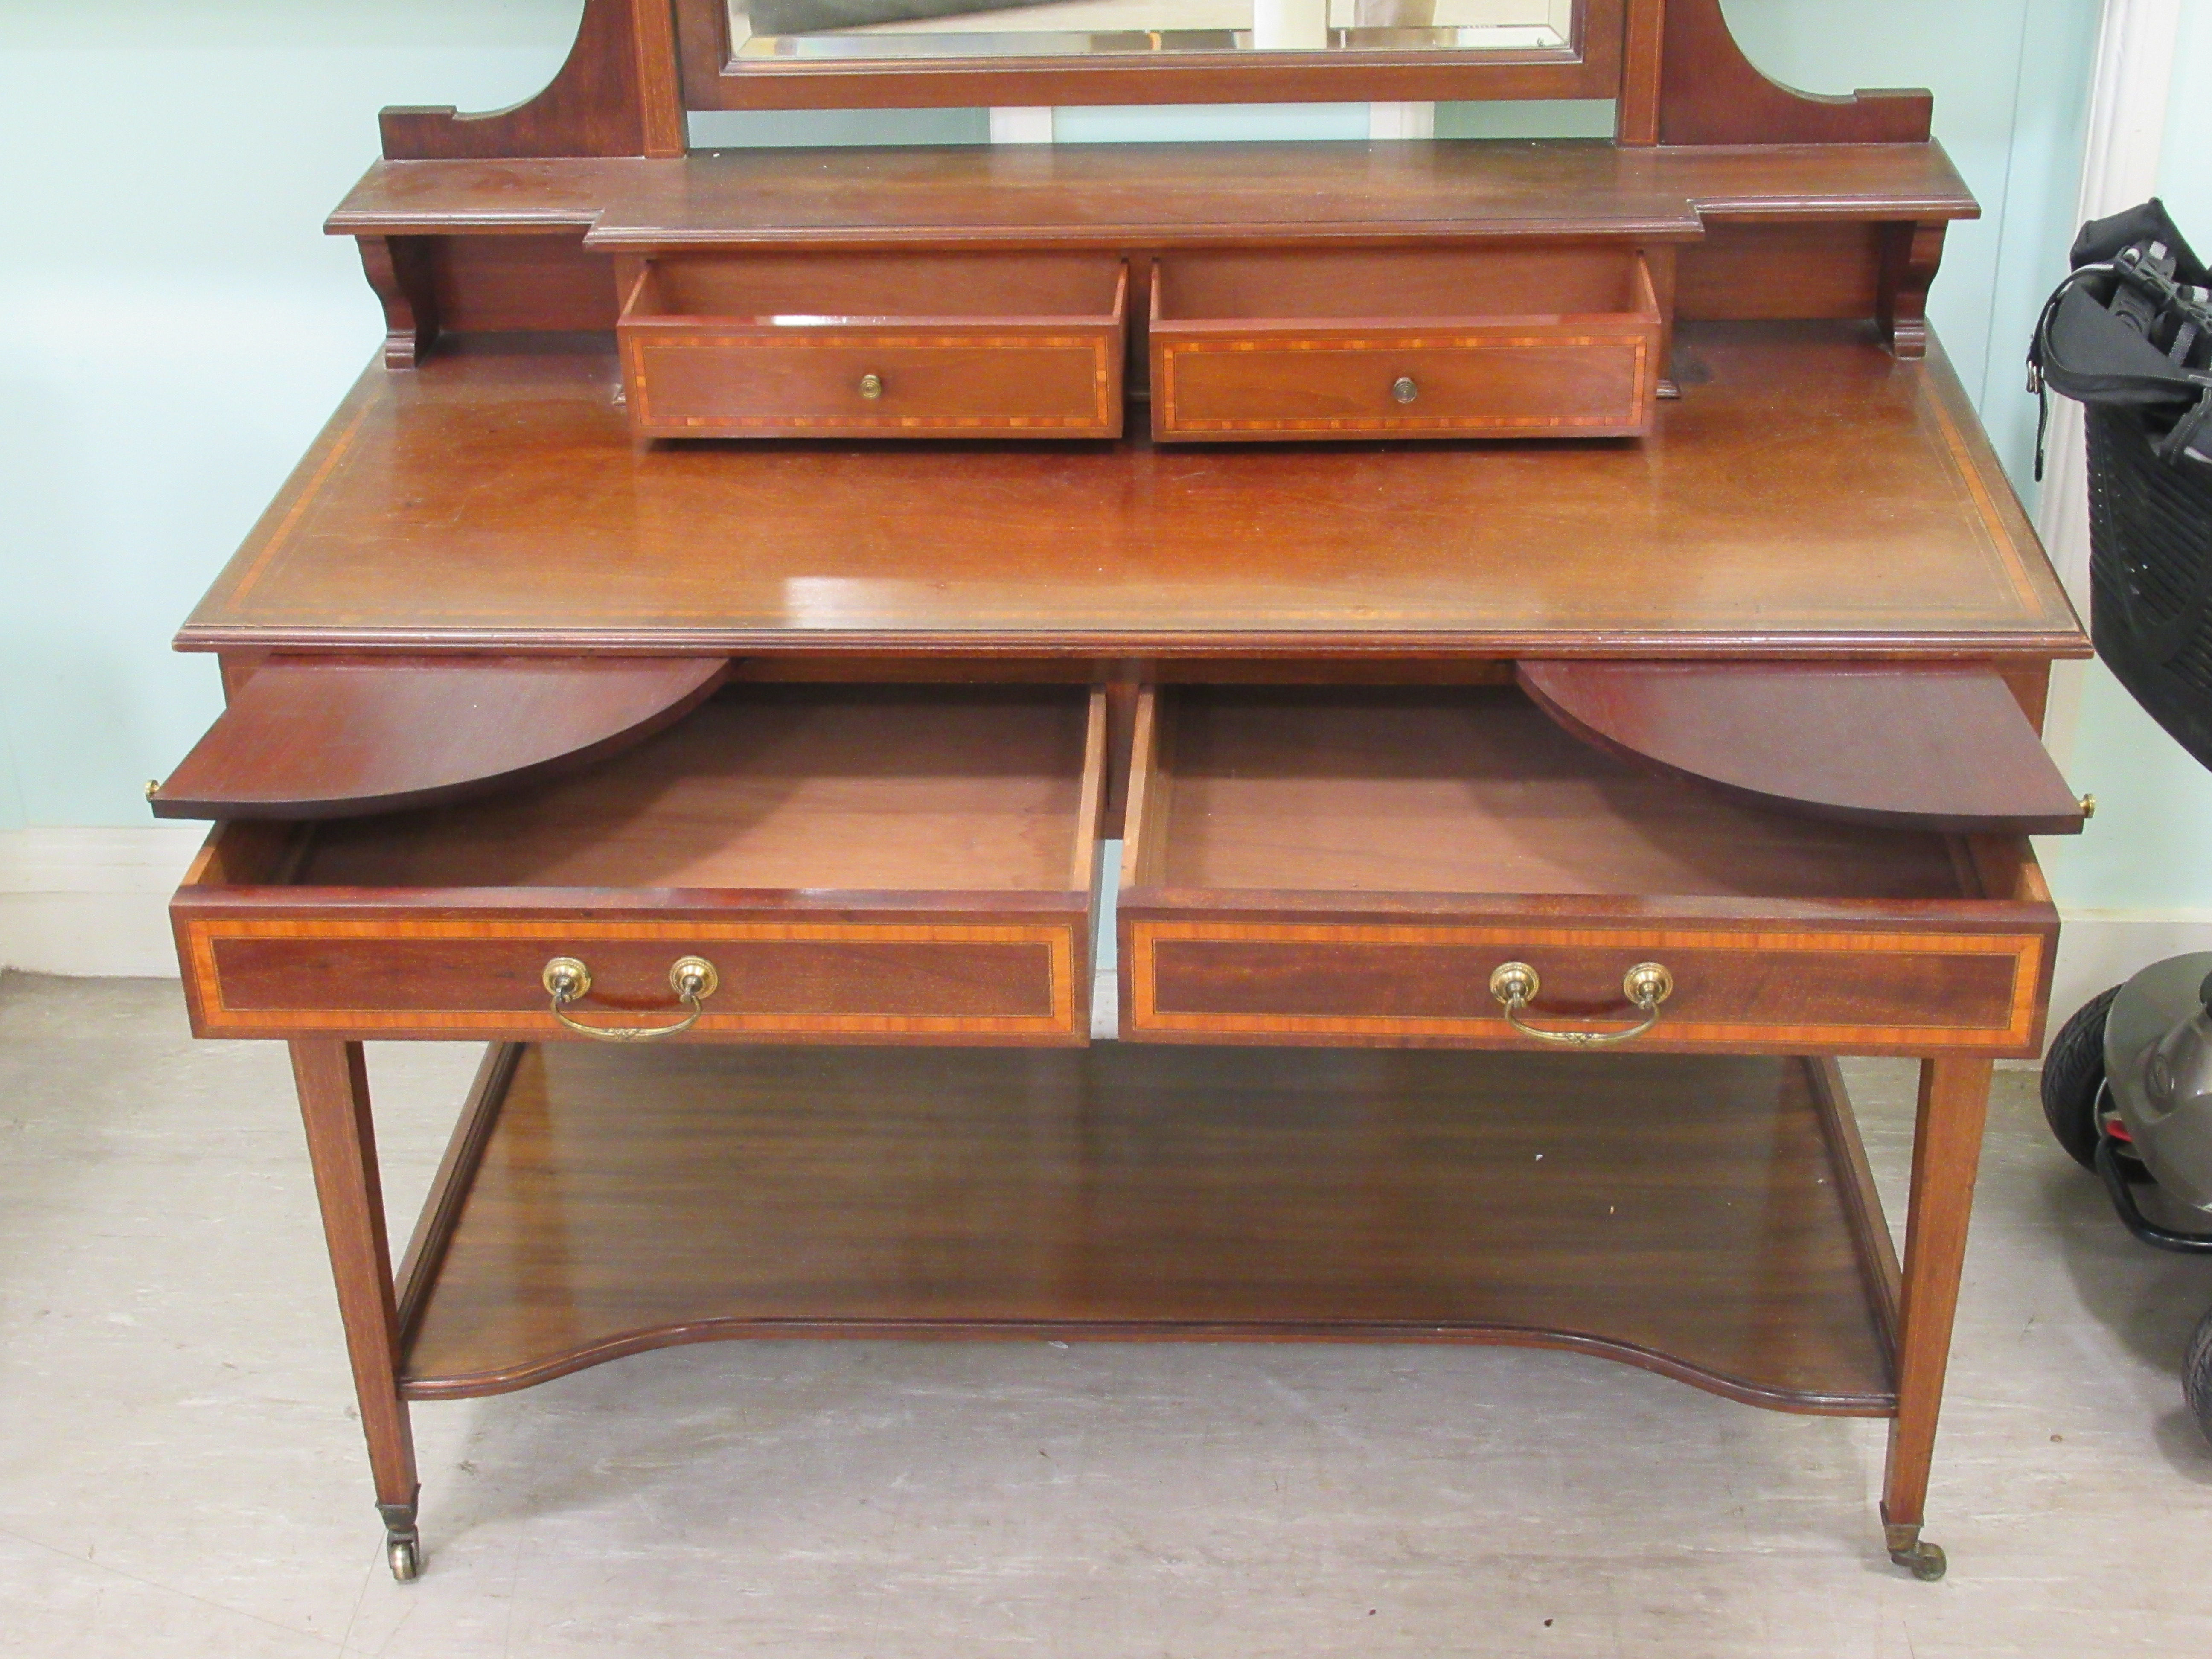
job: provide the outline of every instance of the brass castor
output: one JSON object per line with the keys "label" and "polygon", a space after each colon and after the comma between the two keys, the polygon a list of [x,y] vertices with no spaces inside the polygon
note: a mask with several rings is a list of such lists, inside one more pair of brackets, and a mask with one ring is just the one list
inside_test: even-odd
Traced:
{"label": "brass castor", "polygon": [[396,1582],[403,1583],[411,1583],[420,1576],[422,1557],[414,1502],[377,1505],[386,1528],[388,1565]]}
{"label": "brass castor", "polygon": [[1908,1569],[1920,1581],[1931,1583],[1942,1579],[1947,1571],[1947,1557],[1941,1547],[1922,1540],[1920,1523],[1884,1523],[1885,1542],[1892,1564]]}
{"label": "brass castor", "polygon": [[1939,1581],[1945,1577],[1948,1564],[1944,1551],[1939,1545],[1916,1540],[1910,1547],[1889,1550],[1890,1558],[1893,1564],[1909,1569],[1916,1579],[1929,1583]]}

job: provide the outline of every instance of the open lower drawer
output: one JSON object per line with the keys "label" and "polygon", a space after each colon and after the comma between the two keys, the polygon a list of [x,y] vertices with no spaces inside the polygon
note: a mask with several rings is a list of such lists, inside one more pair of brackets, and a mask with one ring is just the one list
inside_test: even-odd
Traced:
{"label": "open lower drawer", "polygon": [[402,1037],[555,1037],[663,1030],[697,1012],[690,1034],[718,1039],[1075,1043],[1087,1040],[1094,841],[1104,776],[1105,700],[1078,688],[749,687],[726,691],[659,736],[586,772],[465,805],[310,824],[230,822],[217,830],[175,898],[172,912],[195,1030],[210,1036],[288,1036],[319,1031]]}
{"label": "open lower drawer", "polygon": [[2057,919],[2024,838],[1833,823],[1742,803],[1698,782],[1638,769],[1570,736],[1516,689],[1383,690],[1192,687],[1149,692],[1139,704],[1120,915],[1123,1036],[1150,1041],[1538,1046],[1544,1038],[1619,1038],[1656,1016],[1633,1043],[1642,1048],[2034,1054],[2039,1045]]}

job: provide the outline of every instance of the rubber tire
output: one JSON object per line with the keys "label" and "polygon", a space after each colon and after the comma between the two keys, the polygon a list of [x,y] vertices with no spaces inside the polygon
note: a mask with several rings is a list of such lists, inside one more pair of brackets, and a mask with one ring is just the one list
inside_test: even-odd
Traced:
{"label": "rubber tire", "polygon": [[2209,1312],[2197,1328],[2184,1363],[2183,1386],[2185,1397],[2207,1440],[2212,1441],[2212,1312]]}
{"label": "rubber tire", "polygon": [[2083,1168],[2094,1170],[2096,1149],[2101,1131],[2098,1110],[2106,1078],[2104,1045],[2111,1006],[2123,987],[2112,988],[2083,1006],[2065,1023],[2046,1054],[2041,1074],[2040,1094],[2046,1121],[2057,1144]]}

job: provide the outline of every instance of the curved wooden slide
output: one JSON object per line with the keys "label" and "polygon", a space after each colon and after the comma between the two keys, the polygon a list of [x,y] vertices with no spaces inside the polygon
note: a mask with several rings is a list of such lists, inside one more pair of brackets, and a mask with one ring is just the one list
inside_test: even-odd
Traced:
{"label": "curved wooden slide", "polygon": [[149,799],[160,818],[303,819],[360,816],[449,802],[587,763],[633,745],[679,720],[710,695],[729,672],[726,658],[396,658],[335,662],[278,657],[256,668],[198,745]]}
{"label": "curved wooden slide", "polygon": [[1565,728],[1604,751],[1709,784],[1740,799],[1799,814],[1871,824],[1953,832],[2079,833],[2085,815],[2003,678],[1990,669],[1840,664],[1685,663],[1552,660],[1517,664],[1521,687]]}

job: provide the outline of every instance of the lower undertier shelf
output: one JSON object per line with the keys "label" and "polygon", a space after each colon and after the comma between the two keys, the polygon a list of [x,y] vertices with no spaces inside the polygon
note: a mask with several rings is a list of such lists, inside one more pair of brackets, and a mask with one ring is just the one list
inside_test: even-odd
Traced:
{"label": "lower undertier shelf", "polygon": [[1737,1399],[1790,1410],[1881,1416],[1894,1413],[1895,1262],[1833,1063],[1796,1059],[1155,1047],[1109,1042],[1078,1050],[511,1047],[492,1052],[400,1276],[404,1393],[416,1400],[502,1392],[651,1346],[744,1336],[896,1335],[1472,1341],[1581,1348],[1646,1366]]}

